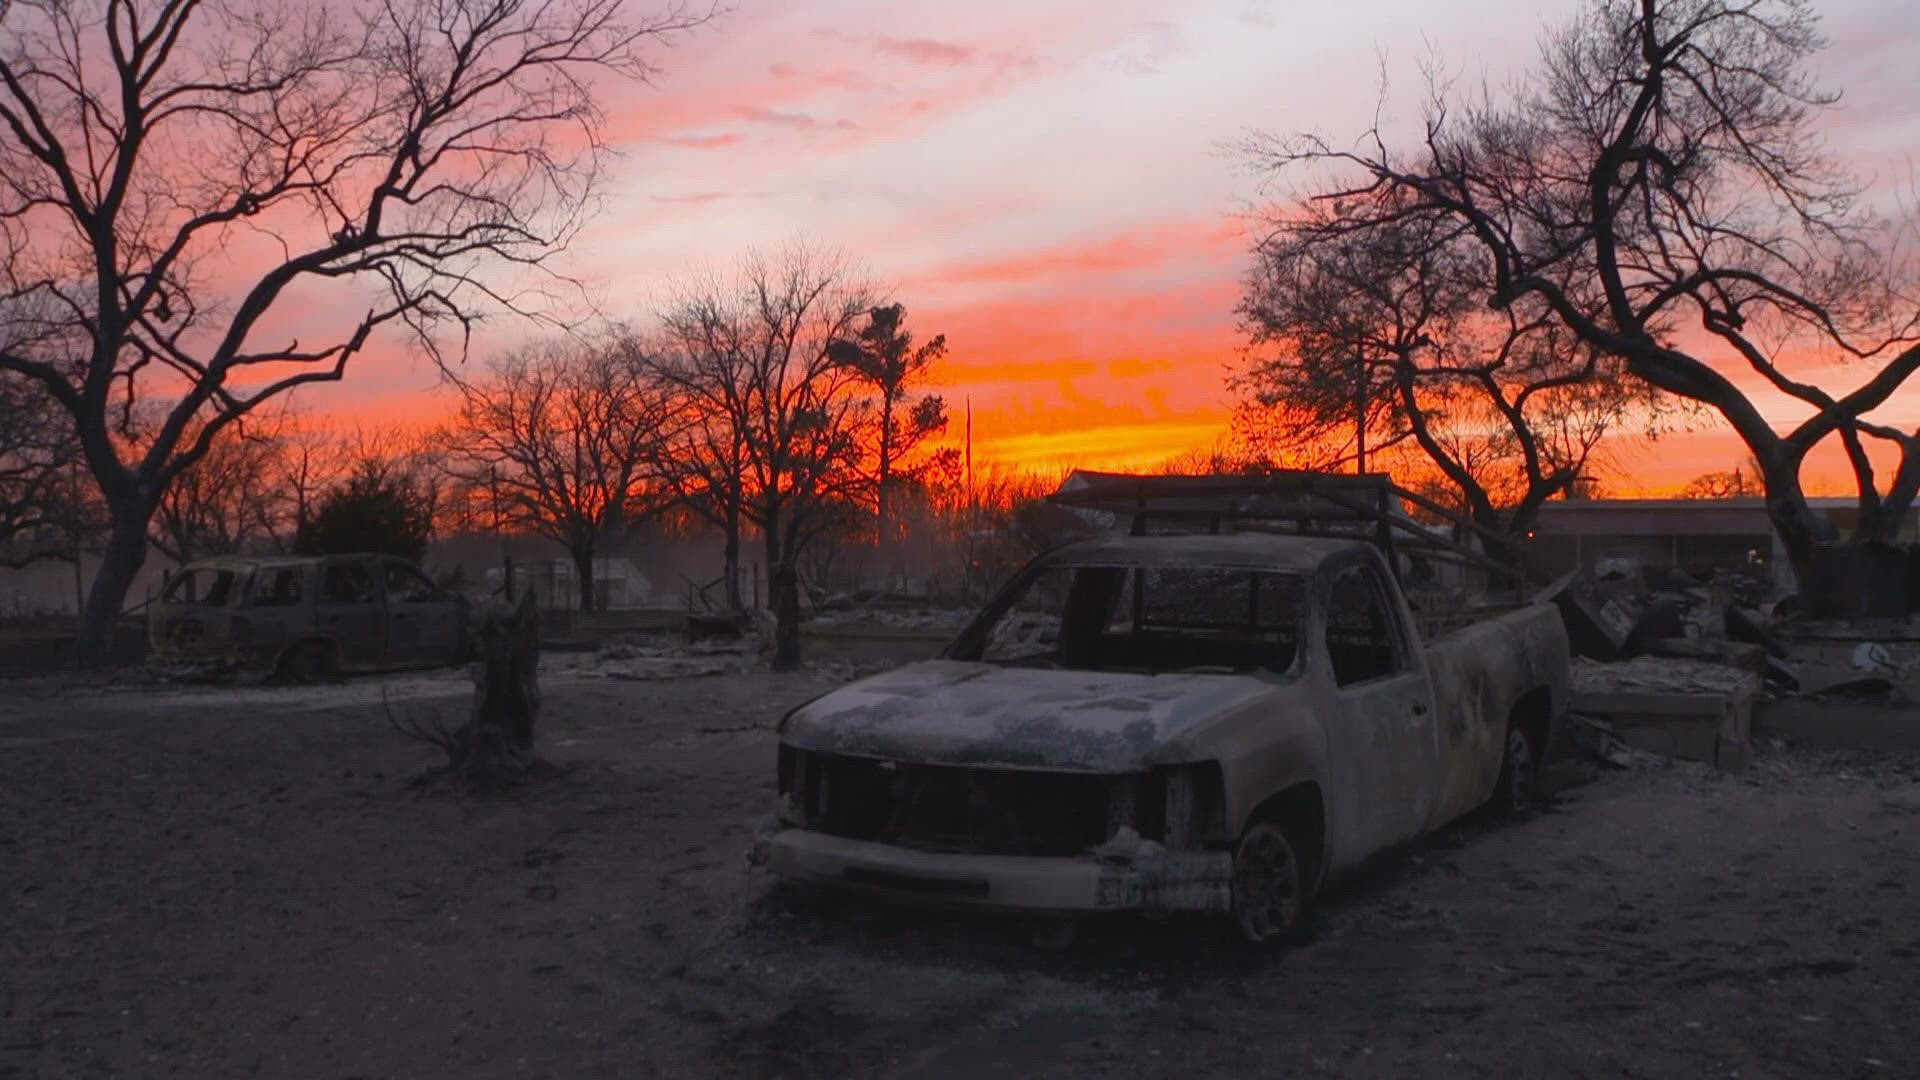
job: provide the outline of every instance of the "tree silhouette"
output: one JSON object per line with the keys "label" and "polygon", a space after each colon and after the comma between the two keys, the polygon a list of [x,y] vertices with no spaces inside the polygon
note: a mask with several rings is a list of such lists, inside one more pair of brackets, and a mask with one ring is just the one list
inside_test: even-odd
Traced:
{"label": "tree silhouette", "polygon": [[[501,310],[551,318],[554,288],[568,283],[543,267],[581,229],[609,160],[595,89],[605,76],[645,79],[654,71],[642,49],[707,17],[676,6],[635,18],[622,0],[403,0],[355,6],[308,0],[261,6],[150,0],[17,0],[0,4],[0,367],[28,378],[65,414],[113,523],[84,611],[76,652],[83,663],[101,659],[129,585],[145,558],[149,523],[169,485],[205,457],[226,427],[297,386],[338,380],[381,331],[403,331],[438,360],[464,345],[476,317]],[[117,429],[139,401],[161,395],[175,401],[135,450]],[[502,264],[533,283],[508,289]]]}
{"label": "tree silhouette", "polygon": [[855,372],[880,398],[870,450],[874,459],[873,494],[877,536],[883,549],[892,537],[889,512],[892,481],[900,463],[930,437],[943,433],[947,424],[945,404],[937,394],[914,394],[914,386],[924,380],[932,365],[946,354],[944,334],[916,346],[912,333],[905,329],[906,308],[900,303],[870,309],[866,323],[853,336],[830,343],[832,359]]}
{"label": "tree silhouette", "polygon": [[[1505,99],[1463,97],[1432,74],[1422,140],[1396,148],[1379,131],[1353,145],[1311,136],[1254,139],[1249,151],[1266,168],[1312,172],[1308,200],[1342,205],[1346,231],[1357,234],[1396,229],[1408,215],[1439,215],[1472,247],[1485,270],[1482,299],[1498,310],[1540,308],[1586,344],[1622,360],[1633,375],[1661,391],[1717,410],[1760,463],[1770,520],[1803,581],[1818,543],[1833,538],[1832,526],[1809,506],[1800,478],[1807,455],[1822,440],[1839,438],[1855,473],[1861,538],[1892,539],[1920,487],[1920,436],[1870,418],[1920,366],[1920,304],[1913,264],[1888,223],[1873,216],[1859,186],[1824,150],[1815,123],[1838,98],[1812,84],[1807,63],[1823,44],[1811,6],[1799,0],[1593,0],[1545,39],[1538,69]],[[1872,363],[1873,371],[1849,390],[1836,392],[1788,373],[1781,361],[1795,349]],[[1740,365],[1806,411],[1784,434],[1722,365]],[[1863,443],[1871,436],[1895,442],[1902,464],[1882,491]]]}

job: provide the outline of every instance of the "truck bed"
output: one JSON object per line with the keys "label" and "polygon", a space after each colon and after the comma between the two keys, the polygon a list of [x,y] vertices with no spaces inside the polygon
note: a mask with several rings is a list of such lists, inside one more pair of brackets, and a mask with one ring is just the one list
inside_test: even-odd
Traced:
{"label": "truck bed", "polygon": [[1569,662],[1565,629],[1557,611],[1546,604],[1533,604],[1459,625],[1426,644],[1426,656],[1436,704],[1439,748],[1447,784],[1428,827],[1438,827],[1487,801],[1497,785],[1510,717],[1535,725],[1535,751],[1543,757],[1552,740],[1567,699]]}

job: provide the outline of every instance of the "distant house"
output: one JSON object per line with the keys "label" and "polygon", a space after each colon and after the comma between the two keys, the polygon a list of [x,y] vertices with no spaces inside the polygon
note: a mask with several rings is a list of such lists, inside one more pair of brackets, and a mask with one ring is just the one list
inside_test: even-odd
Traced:
{"label": "distant house", "polygon": [[[1543,504],[1527,556],[1533,575],[1547,580],[1576,568],[1590,570],[1602,559],[1630,557],[1644,564],[1696,572],[1737,568],[1757,560],[1769,566],[1775,584],[1786,590],[1794,587],[1793,575],[1760,497],[1713,500],[1649,499],[1556,500]],[[1810,498],[1810,507],[1834,524],[1842,536],[1849,534],[1857,519],[1857,502],[1851,498]],[[1910,512],[1898,535],[1905,543],[1920,539],[1920,514]]]}
{"label": "distant house", "polygon": [[[596,558],[593,562],[594,609],[603,611],[631,609],[645,606],[652,598],[652,585],[630,560],[624,557]],[[579,607],[581,585],[572,559],[556,558],[525,566],[523,584],[534,588],[537,602],[547,607],[575,609]]]}

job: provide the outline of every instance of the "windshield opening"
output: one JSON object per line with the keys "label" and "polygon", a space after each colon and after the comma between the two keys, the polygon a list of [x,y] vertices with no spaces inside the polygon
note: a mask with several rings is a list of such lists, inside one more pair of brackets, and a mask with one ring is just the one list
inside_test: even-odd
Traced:
{"label": "windshield opening", "polygon": [[997,599],[956,645],[954,658],[1002,664],[1080,670],[1149,673],[1195,672],[1292,674],[1296,667],[1302,636],[1305,589],[1300,575],[1225,567],[1055,566],[1028,572]]}

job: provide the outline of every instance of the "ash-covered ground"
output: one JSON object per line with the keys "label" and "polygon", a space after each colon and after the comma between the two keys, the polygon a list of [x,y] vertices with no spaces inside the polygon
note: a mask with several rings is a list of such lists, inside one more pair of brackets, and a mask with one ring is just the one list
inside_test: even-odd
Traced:
{"label": "ash-covered ground", "polygon": [[468,798],[408,786],[436,754],[392,729],[385,709],[461,713],[471,692],[457,670],[314,687],[0,685],[0,1077],[1269,1076],[1920,1076],[1920,874],[1920,760],[1767,748],[1745,779],[1678,765],[1600,771],[1521,824],[1463,822],[1326,896],[1314,942],[1285,952],[1251,952],[1210,920],[1116,919],[1087,925],[1067,951],[1039,950],[1026,923],[920,912],[777,888],[743,858],[772,799],[774,723],[787,708],[847,676],[845,668],[775,677],[743,657],[652,657],[547,655],[539,748],[565,772],[505,798]]}

